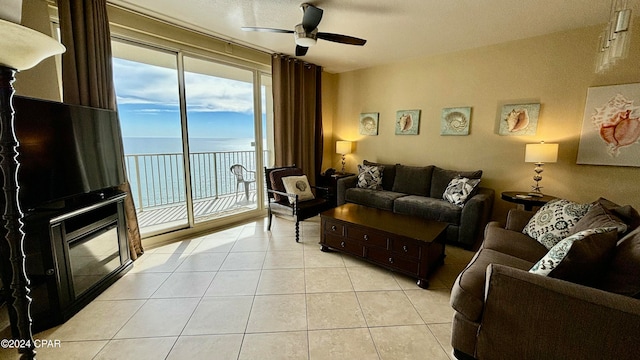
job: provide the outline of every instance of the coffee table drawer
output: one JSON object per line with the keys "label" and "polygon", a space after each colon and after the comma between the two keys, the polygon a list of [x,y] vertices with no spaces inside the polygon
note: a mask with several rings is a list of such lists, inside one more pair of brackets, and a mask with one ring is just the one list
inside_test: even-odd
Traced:
{"label": "coffee table drawer", "polygon": [[347,236],[351,239],[359,241],[367,245],[371,245],[381,247],[386,249],[388,244],[388,237],[381,233],[358,227],[347,227],[346,230]]}
{"label": "coffee table drawer", "polygon": [[415,240],[401,239],[394,239],[392,245],[392,251],[406,257],[419,258],[420,256],[421,246]]}
{"label": "coffee table drawer", "polygon": [[335,236],[331,234],[324,234],[324,245],[355,255],[360,257],[364,257],[364,247],[356,242],[350,241],[342,237]]}
{"label": "coffee table drawer", "polygon": [[326,220],[328,221],[324,221],[324,226],[323,224],[324,230],[325,232],[339,236],[344,236],[344,226],[342,223]]}
{"label": "coffee table drawer", "polygon": [[394,254],[389,254],[389,252],[381,249],[373,248],[367,248],[367,257],[371,260],[384,265],[387,267],[399,270],[414,275],[418,275],[419,271],[419,261]]}

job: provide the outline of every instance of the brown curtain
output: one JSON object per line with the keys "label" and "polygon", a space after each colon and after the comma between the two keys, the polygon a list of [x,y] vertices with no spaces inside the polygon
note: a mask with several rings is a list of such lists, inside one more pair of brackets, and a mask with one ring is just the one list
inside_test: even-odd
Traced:
{"label": "brown curtain", "polygon": [[[117,110],[115,92],[113,83],[111,41],[106,6],[106,0],[58,0],[58,9],[62,42],[67,49],[63,56],[63,98],[66,103]],[[133,260],[143,253],[137,218],[129,184],[128,182],[120,187],[128,195],[125,200],[125,210],[130,248],[130,253]]]}
{"label": "brown curtain", "polygon": [[322,67],[282,55],[274,55],[272,59],[272,67],[274,111],[275,166],[282,166],[294,164],[302,168],[311,183],[315,184],[316,177],[320,172],[322,163],[323,145],[321,102],[321,87]]}

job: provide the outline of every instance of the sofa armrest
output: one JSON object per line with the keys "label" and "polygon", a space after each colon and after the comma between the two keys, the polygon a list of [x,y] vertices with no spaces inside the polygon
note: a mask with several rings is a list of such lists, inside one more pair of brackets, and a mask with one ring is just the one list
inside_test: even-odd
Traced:
{"label": "sofa armrest", "polygon": [[355,187],[357,182],[357,175],[345,177],[337,179],[336,193],[337,199],[337,206],[343,205],[346,201],[345,200],[345,195],[346,189]]}
{"label": "sofa armrest", "polygon": [[480,187],[476,194],[466,202],[462,210],[460,221],[459,234],[458,238],[460,242],[470,248],[474,246],[476,242],[481,236],[485,226],[489,221],[491,215],[495,194],[493,189]]}
{"label": "sofa armrest", "polygon": [[640,351],[640,344],[637,340],[637,335],[640,331],[640,300],[552,278],[546,277],[498,264],[492,264],[487,267],[485,294],[485,305],[478,334],[477,359],[636,359]]}
{"label": "sofa armrest", "polygon": [[518,209],[512,209],[508,212],[507,219],[505,226],[505,229],[514,231],[521,232],[528,223],[535,213],[535,212],[531,211],[527,211]]}

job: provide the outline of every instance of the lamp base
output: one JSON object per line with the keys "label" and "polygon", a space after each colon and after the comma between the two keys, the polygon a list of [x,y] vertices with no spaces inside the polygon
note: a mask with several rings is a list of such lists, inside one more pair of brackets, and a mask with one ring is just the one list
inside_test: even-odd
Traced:
{"label": "lamp base", "polygon": [[539,192],[530,192],[526,195],[534,197],[540,197],[540,198],[544,197],[544,194],[543,194]]}

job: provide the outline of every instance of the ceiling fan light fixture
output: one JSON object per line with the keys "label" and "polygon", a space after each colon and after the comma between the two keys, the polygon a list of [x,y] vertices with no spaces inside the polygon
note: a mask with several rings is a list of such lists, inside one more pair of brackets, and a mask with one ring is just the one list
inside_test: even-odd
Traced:
{"label": "ceiling fan light fixture", "polygon": [[300,46],[306,47],[310,47],[316,44],[317,40],[317,28],[310,32],[306,32],[302,24],[298,24],[295,28],[294,35],[295,39],[295,43]]}

